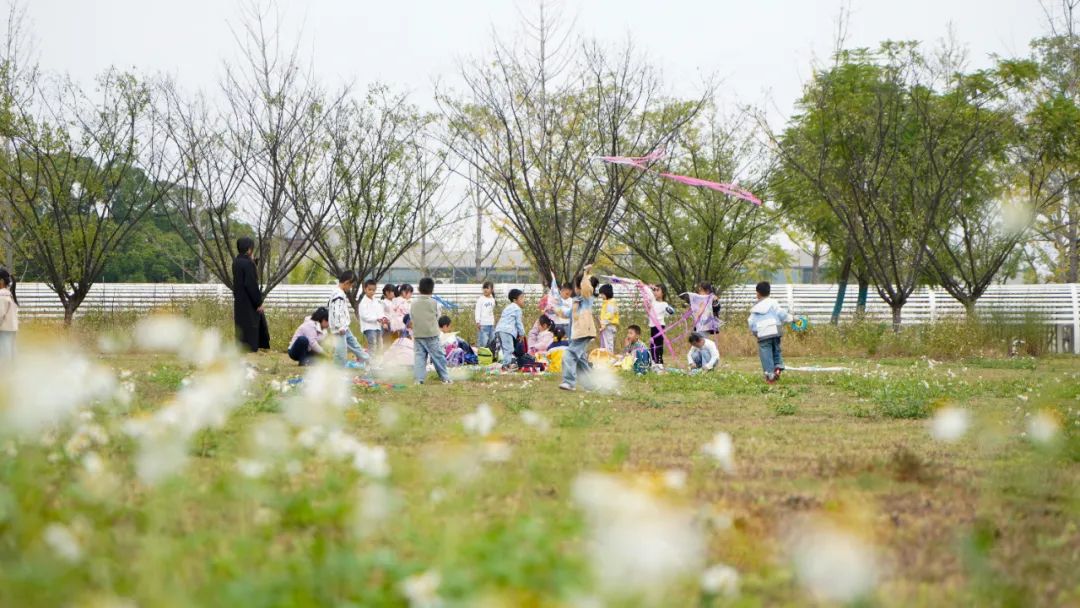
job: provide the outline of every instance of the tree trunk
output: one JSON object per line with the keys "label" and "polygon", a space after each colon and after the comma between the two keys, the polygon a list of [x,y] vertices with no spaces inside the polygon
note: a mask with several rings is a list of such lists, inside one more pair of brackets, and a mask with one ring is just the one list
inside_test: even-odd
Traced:
{"label": "tree trunk", "polygon": [[821,256],[821,244],[815,241],[812,256],[811,276],[810,279],[811,284],[817,284],[819,281]]}
{"label": "tree trunk", "polygon": [[483,236],[482,231],[483,225],[482,220],[483,216],[481,207],[477,204],[476,211],[475,242],[474,261],[474,277],[476,282],[483,282],[485,273],[482,272],[483,257]]}
{"label": "tree trunk", "polygon": [[900,303],[895,303],[890,305],[892,310],[892,323],[894,332],[899,333],[901,326],[903,301]]}
{"label": "tree trunk", "polygon": [[977,298],[969,298],[965,299],[960,299],[961,304],[965,307],[965,320],[972,321],[976,320],[978,316],[976,310],[976,306]]}
{"label": "tree trunk", "polygon": [[1067,229],[1068,264],[1067,271],[1066,282],[1071,283],[1076,283],[1080,277],[1080,242],[1078,242],[1078,220],[1075,208],[1068,187],[1065,190],[1065,203],[1067,211],[1068,224]]}
{"label": "tree trunk", "polygon": [[837,325],[842,311],[843,305],[846,295],[847,282],[849,277],[852,263],[852,258],[850,254],[845,257],[840,273],[838,289],[830,321],[831,324]]}
{"label": "tree trunk", "polygon": [[64,324],[65,328],[70,328],[73,322],[74,315],[77,308],[77,304],[70,300],[63,302],[64,312]]}
{"label": "tree trunk", "polygon": [[867,277],[863,276],[858,276],[858,293],[856,315],[861,318],[865,316],[867,303],[869,282]]}

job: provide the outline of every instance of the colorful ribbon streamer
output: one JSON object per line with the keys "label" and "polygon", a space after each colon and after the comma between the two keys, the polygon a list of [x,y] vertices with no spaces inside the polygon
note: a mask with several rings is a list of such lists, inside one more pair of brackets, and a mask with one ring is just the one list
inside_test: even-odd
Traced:
{"label": "colorful ribbon streamer", "polygon": [[595,158],[607,163],[634,167],[641,170],[654,172],[661,177],[694,187],[705,187],[729,196],[750,202],[758,206],[762,206],[762,201],[751,192],[735,184],[717,182],[694,177],[652,170],[651,165],[666,155],[664,149],[660,148],[642,157],[614,156],[599,156]]}

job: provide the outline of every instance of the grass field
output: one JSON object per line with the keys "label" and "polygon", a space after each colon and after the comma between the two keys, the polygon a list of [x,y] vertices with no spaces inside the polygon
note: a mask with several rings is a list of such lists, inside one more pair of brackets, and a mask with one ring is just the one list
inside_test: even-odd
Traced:
{"label": "grass field", "polygon": [[[450,385],[373,389],[354,387],[321,368],[292,390],[288,381],[301,371],[279,353],[215,359],[212,336],[182,329],[198,356],[117,352],[25,345],[19,364],[0,371],[3,381],[0,474],[0,606],[397,606],[800,605],[837,602],[873,606],[1080,606],[1080,362],[1073,358],[971,358],[954,360],[791,357],[789,367],[842,366],[847,372],[789,371],[776,387],[762,383],[754,358],[726,358],[722,370],[706,376],[617,376],[603,393],[560,393],[555,377],[476,375]],[[180,345],[144,337],[142,345],[167,351]]]}

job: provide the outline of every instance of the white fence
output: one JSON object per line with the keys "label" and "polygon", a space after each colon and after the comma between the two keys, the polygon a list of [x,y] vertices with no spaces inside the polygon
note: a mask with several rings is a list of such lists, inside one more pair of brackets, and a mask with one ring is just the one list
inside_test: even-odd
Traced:
{"label": "white fence", "polygon": [[[1046,284],[1042,285],[993,285],[977,304],[978,313],[1017,319],[1033,316],[1054,329],[1057,350],[1080,352],[1074,336],[1080,335],[1080,303],[1077,284]],[[220,284],[127,284],[96,284],[78,311],[78,315],[151,310],[200,299],[211,299],[228,302],[232,293]],[[837,285],[792,284],[775,286],[772,295],[794,314],[808,316],[815,324],[829,321],[837,291]],[[914,292],[902,311],[902,322],[906,324],[928,322],[949,317],[964,316],[963,306],[940,288],[920,288]],[[280,285],[272,291],[266,302],[268,309],[307,311],[326,303],[331,287],[326,285]],[[63,310],[56,295],[42,283],[20,283],[17,289],[21,315],[25,317],[62,317]],[[446,300],[470,307],[482,290],[478,284],[438,284],[435,293]],[[754,286],[741,284],[725,292],[721,298],[727,310],[749,309],[754,300]],[[867,315],[873,319],[891,320],[891,310],[871,288],[867,304]],[[530,298],[537,298],[544,291],[538,284],[498,284],[495,290],[500,299],[512,288],[522,288]],[[848,285],[841,319],[850,319],[854,316],[858,286]],[[636,292],[625,286],[615,286],[624,308],[637,307]]]}

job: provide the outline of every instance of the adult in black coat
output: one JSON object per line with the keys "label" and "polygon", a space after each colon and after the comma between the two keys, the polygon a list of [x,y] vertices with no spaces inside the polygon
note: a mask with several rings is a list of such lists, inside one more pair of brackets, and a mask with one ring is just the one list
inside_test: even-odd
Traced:
{"label": "adult in black coat", "polygon": [[262,348],[269,348],[269,332],[263,309],[263,300],[258,281],[257,269],[252,257],[254,242],[250,237],[243,237],[237,240],[238,254],[234,261],[233,270],[234,318],[237,339],[241,346],[252,353]]}

